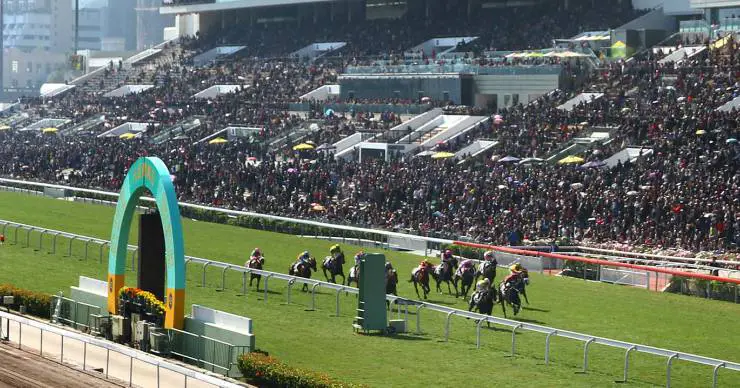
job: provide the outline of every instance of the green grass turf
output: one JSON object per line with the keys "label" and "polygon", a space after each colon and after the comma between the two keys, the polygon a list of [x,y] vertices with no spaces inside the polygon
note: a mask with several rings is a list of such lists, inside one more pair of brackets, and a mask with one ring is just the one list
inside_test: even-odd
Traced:
{"label": "green grass turf", "polygon": [[[335,293],[326,291],[317,295],[317,311],[306,311],[311,303],[309,295],[293,291],[291,305],[286,304],[286,283],[272,280],[267,303],[253,290],[241,296],[241,275],[227,272],[226,290],[220,292],[221,274],[218,269],[207,269],[206,287],[201,286],[202,266],[189,265],[187,275],[187,303],[197,303],[254,318],[258,346],[292,365],[326,372],[339,378],[375,386],[458,386],[463,383],[489,385],[513,382],[534,386],[605,386],[621,379],[624,351],[600,346],[591,346],[588,374],[579,374],[583,357],[582,344],[556,337],[551,343],[551,366],[544,366],[544,335],[527,332],[517,335],[517,357],[508,357],[511,347],[511,330],[483,330],[481,350],[475,350],[475,331],[473,322],[458,318],[452,320],[449,342],[442,342],[444,320],[443,315],[425,310],[421,315],[422,335],[407,335],[394,338],[357,335],[352,332],[351,326],[356,300],[352,295],[340,297],[341,316],[334,316]],[[532,304],[519,315],[519,320],[596,335],[736,361],[740,359],[738,347],[740,332],[734,327],[740,316],[740,305],[572,279],[532,274],[532,284],[528,292]],[[67,240],[59,239],[55,255],[47,253],[51,243],[48,237],[44,240],[44,249],[24,248],[26,232],[20,231],[18,244],[12,244],[13,233],[7,233],[9,242],[0,248],[0,282],[49,293],[67,289],[82,275],[104,279],[107,263],[98,263],[98,247],[90,250],[88,259],[84,261],[84,244],[74,242],[72,258],[66,256]],[[266,269],[283,273],[299,252],[306,248],[319,258],[325,256],[330,244],[325,241],[187,220],[183,220],[187,254],[241,265],[253,247],[260,246],[267,256]],[[0,191],[0,219],[4,219],[108,239],[114,210],[110,207],[87,205]],[[634,353],[630,361],[630,386],[661,385],[665,383],[665,359]],[[711,384],[711,368],[691,364],[677,360],[672,370],[673,386],[682,387],[706,386]],[[406,282],[411,269],[418,263],[420,257],[396,252],[384,252],[400,272],[400,296],[415,297],[413,286]],[[431,302],[465,308],[464,300],[434,293],[429,296]],[[720,386],[740,386],[740,372],[720,371]],[[415,314],[409,313],[409,325],[415,330]],[[352,253],[359,248],[344,244],[346,253]],[[38,246],[38,234],[32,234],[31,245]],[[129,272],[128,283],[133,284],[133,273]],[[138,233],[134,224],[131,242]]]}

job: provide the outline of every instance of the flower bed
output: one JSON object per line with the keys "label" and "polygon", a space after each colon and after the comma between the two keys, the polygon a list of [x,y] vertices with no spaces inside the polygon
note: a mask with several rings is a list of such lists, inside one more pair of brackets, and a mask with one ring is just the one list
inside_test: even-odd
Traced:
{"label": "flower bed", "polygon": [[51,313],[51,295],[18,288],[8,284],[2,284],[0,287],[0,296],[14,296],[14,304],[10,307],[16,310],[18,310],[20,306],[25,306],[28,314],[43,318],[49,318]]}
{"label": "flower bed", "polygon": [[239,357],[238,364],[239,370],[248,382],[260,387],[281,388],[324,388],[361,387],[359,385],[337,381],[324,374],[290,367],[281,362],[275,358],[260,352],[252,352]]}
{"label": "flower bed", "polygon": [[163,322],[165,311],[165,304],[159,300],[150,292],[142,290],[138,288],[130,287],[122,287],[119,293],[119,309],[118,313],[121,315],[127,315],[127,313],[139,313],[144,314],[146,320],[146,315],[150,316],[149,320],[161,326]]}

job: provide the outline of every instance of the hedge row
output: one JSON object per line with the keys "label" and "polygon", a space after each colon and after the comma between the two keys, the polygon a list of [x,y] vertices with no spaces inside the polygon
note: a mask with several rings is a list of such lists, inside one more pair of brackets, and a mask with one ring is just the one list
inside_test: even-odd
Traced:
{"label": "hedge row", "polygon": [[14,296],[14,303],[9,307],[15,310],[19,310],[21,306],[25,306],[27,313],[41,318],[49,318],[51,313],[51,295],[18,288],[8,284],[2,284],[0,287],[0,297],[5,296]]}
{"label": "hedge row", "polygon": [[239,357],[238,364],[239,370],[249,383],[262,387],[269,388],[342,388],[362,387],[359,385],[342,382],[335,380],[324,374],[290,367],[273,357],[261,352],[252,352]]}

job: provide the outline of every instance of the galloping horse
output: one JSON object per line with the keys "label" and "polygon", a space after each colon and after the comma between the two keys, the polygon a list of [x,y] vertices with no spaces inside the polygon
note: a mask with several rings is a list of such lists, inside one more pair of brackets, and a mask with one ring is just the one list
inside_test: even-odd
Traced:
{"label": "galloping horse", "polygon": [[[336,283],[336,276],[341,274],[342,280],[341,284],[344,284],[346,280],[343,270],[344,259],[344,255],[341,254],[336,257],[332,256],[326,256],[322,264],[322,269],[324,274],[327,281],[332,283]],[[327,269],[331,275],[331,279],[327,274]]]}
{"label": "galloping horse", "polygon": [[471,266],[466,268],[461,271],[456,272],[453,278],[453,284],[456,290],[458,289],[457,285],[458,281],[461,281],[460,292],[466,298],[474,281],[476,271],[474,267]]}
{"label": "galloping horse", "polygon": [[[251,257],[245,264],[246,267],[253,269],[262,270],[264,265],[265,259],[261,256],[259,257]],[[251,287],[254,279],[258,280],[257,281],[257,289],[259,292],[259,287],[261,279],[261,274],[250,273],[250,278],[249,287]]]}
{"label": "galloping horse", "polygon": [[[312,271],[316,271],[317,269],[316,259],[312,256],[308,261],[307,265],[301,262],[291,265],[289,269],[289,275],[293,276],[297,276],[310,279]],[[303,286],[303,291],[308,291],[308,286],[305,282]]]}
{"label": "galloping horse", "polygon": [[[476,309],[480,314],[491,315],[494,306],[498,300],[502,299],[497,289],[495,288],[489,288],[481,292],[477,292],[472,295],[469,304],[469,311]],[[490,328],[490,321],[486,323]],[[504,313],[505,316],[505,310]]]}
{"label": "galloping horse", "polygon": [[455,296],[458,297],[458,291],[456,283],[453,280],[453,275],[455,270],[457,266],[457,261],[454,259],[448,262],[446,261],[441,261],[440,265],[436,266],[432,272],[432,277],[435,279],[437,292],[442,293],[441,284],[443,282],[447,283],[448,289],[448,293],[452,295],[450,284],[452,284],[455,289]]}
{"label": "galloping horse", "polygon": [[413,282],[418,297],[420,297],[419,292],[418,286],[420,283],[423,293],[424,299],[427,299],[427,295],[430,291],[429,280],[429,274],[432,270],[427,266],[421,266],[413,270],[411,278],[408,282]]}
{"label": "galloping horse", "polygon": [[386,294],[391,294],[397,296],[397,290],[398,276],[396,271],[392,269],[387,269],[385,276],[385,286]]}
{"label": "galloping horse", "polygon": [[505,304],[509,304],[512,308],[514,312],[514,315],[517,315],[521,307],[520,291],[520,285],[517,283],[523,282],[520,277],[515,282],[508,287],[507,288],[505,282],[501,282],[498,288],[501,296],[500,301],[505,318],[506,314]]}
{"label": "galloping horse", "polygon": [[523,268],[522,271],[520,275],[521,281],[518,282],[514,285],[516,286],[518,290],[520,295],[524,297],[526,304],[530,304],[529,303],[526,292],[526,286],[529,285],[529,281],[528,270]]}
{"label": "galloping horse", "polygon": [[360,269],[358,265],[354,265],[356,266],[351,267],[349,273],[347,277],[347,281],[346,286],[350,286],[353,281],[355,283],[357,287],[359,287],[360,271]]}
{"label": "galloping horse", "polygon": [[494,284],[495,276],[496,278],[497,261],[495,260],[485,260],[481,262],[478,266],[477,271],[475,275],[475,282],[477,282],[480,276],[489,280],[490,284]]}

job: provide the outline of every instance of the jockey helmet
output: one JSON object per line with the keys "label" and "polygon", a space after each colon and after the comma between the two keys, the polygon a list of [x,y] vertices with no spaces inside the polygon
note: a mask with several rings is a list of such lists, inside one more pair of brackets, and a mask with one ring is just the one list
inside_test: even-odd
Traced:
{"label": "jockey helmet", "polygon": [[359,251],[355,256],[354,258],[357,260],[361,260],[365,255],[364,251]]}
{"label": "jockey helmet", "polygon": [[251,255],[254,256],[261,256],[261,252],[259,248],[254,248],[254,250],[253,250]]}
{"label": "jockey helmet", "polygon": [[301,259],[308,259],[310,258],[310,254],[309,251],[304,251],[300,256]]}
{"label": "jockey helmet", "polygon": [[484,255],[484,259],[489,260],[493,259],[494,257],[494,252],[492,251],[486,251]]}
{"label": "jockey helmet", "polygon": [[390,262],[386,262],[385,265],[386,270],[388,270],[393,269],[392,264]]}
{"label": "jockey helmet", "polygon": [[510,267],[511,272],[517,273],[521,272],[523,268],[520,263],[516,263]]}
{"label": "jockey helmet", "polygon": [[447,258],[452,257],[453,253],[451,250],[447,249],[448,250],[445,250],[443,255]]}
{"label": "jockey helmet", "polygon": [[330,253],[339,252],[341,252],[341,249],[339,245],[337,243],[330,248]]}

